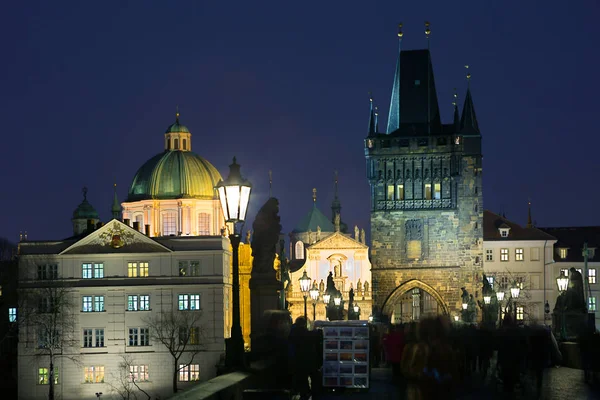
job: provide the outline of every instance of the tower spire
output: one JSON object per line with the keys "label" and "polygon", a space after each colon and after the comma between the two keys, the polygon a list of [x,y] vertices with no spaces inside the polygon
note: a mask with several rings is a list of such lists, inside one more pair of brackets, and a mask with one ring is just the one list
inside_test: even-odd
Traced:
{"label": "tower spire", "polygon": [[430,69],[431,65],[430,58],[430,36],[431,32],[430,27],[430,22],[425,20],[425,33],[427,41],[427,47],[429,62],[428,61],[427,84],[427,125],[428,135],[432,134],[431,133],[431,99],[430,78],[431,73]]}
{"label": "tower spire", "polygon": [[316,206],[317,194],[317,189],[315,188],[313,188],[312,191],[313,204]]}
{"label": "tower spire", "polygon": [[469,71],[469,65],[465,65],[467,72],[466,76],[468,85],[464,103],[460,127],[462,133],[473,134],[479,134],[480,132],[473,103],[472,96],[470,90],[470,86],[471,74]]}
{"label": "tower spire", "polygon": [[117,185],[115,182],[114,187],[114,192],[113,203],[111,209],[111,211],[113,219],[120,219],[121,209],[121,207],[118,200],[117,193]]}
{"label": "tower spire", "polygon": [[377,133],[376,128],[376,120],[374,108],[373,103],[373,98],[371,93],[369,93],[370,111],[369,121],[368,136],[372,136],[376,134]]}
{"label": "tower spire", "polygon": [[375,132],[379,132],[378,117],[378,108],[379,107],[375,106]]}
{"label": "tower spire", "polygon": [[453,103],[452,101],[454,111],[453,118],[453,122],[455,130],[457,133],[460,129],[460,119],[458,105],[458,97],[456,88],[454,88],[453,99]]}
{"label": "tower spire", "polygon": [[528,203],[528,221],[526,227],[528,228],[532,228],[533,226],[531,212],[531,201],[529,198]]}
{"label": "tower spire", "polygon": [[397,63],[395,72],[392,92],[389,111],[387,127],[386,131],[388,134],[394,132],[400,128],[400,69],[401,49],[402,37],[403,39],[402,23],[399,23],[398,28],[399,47]]}
{"label": "tower spire", "polygon": [[269,198],[273,197],[272,196],[272,170],[269,170]]}

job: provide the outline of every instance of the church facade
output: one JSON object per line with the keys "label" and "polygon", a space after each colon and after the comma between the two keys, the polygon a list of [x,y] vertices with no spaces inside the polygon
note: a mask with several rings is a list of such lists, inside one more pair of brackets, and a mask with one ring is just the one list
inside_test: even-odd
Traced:
{"label": "church facade", "polygon": [[379,131],[378,117],[372,102],[368,133],[364,141],[367,166],[367,176],[371,191],[371,254],[375,313],[381,312],[397,322],[417,319],[427,315],[446,314],[459,315],[461,286],[476,295],[481,286],[483,251],[483,206],[481,136],[475,113],[470,87],[467,91],[461,117],[456,104],[452,123],[441,123],[430,50],[400,50],[398,55],[386,132]]}

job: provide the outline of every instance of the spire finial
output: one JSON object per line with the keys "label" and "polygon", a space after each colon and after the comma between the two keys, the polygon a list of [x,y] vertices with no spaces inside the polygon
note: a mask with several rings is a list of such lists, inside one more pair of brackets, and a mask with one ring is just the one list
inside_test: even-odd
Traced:
{"label": "spire finial", "polygon": [[272,170],[269,170],[269,198],[273,197],[272,196]]}
{"label": "spire finial", "polygon": [[176,123],[179,124],[179,119],[180,115],[178,105],[176,105]]}
{"label": "spire finial", "polygon": [[316,204],[317,194],[317,190],[318,189],[314,188],[312,190],[313,195],[312,193],[313,202]]}
{"label": "spire finial", "polygon": [[457,88],[454,88],[453,91],[453,98],[452,105],[455,107],[459,106],[458,105],[458,101]]}
{"label": "spire finial", "polygon": [[87,200],[87,194],[88,190],[87,187],[83,187],[82,190],[83,195],[84,199],[84,201]]}
{"label": "spire finial", "polygon": [[470,84],[471,74],[469,70],[469,65],[465,65],[466,73],[466,77],[468,85],[468,88],[470,88]]}
{"label": "spire finial", "polygon": [[400,41],[401,41],[403,37],[403,33],[402,29],[403,25],[401,21],[398,25],[398,37]]}
{"label": "spire finial", "polygon": [[369,125],[368,130],[369,136],[373,136],[377,133],[376,124],[376,120],[374,111],[373,100],[372,92],[369,92],[370,111],[369,112]]}
{"label": "spire finial", "polygon": [[338,172],[336,169],[334,172],[334,180],[335,198],[339,197],[338,196]]}
{"label": "spire finial", "polygon": [[531,200],[529,197],[528,202],[528,217],[527,228],[532,228],[533,226],[531,212]]}
{"label": "spire finial", "polygon": [[378,108],[379,107],[375,106],[375,131],[378,132]]}
{"label": "spire finial", "polygon": [[430,23],[429,21],[425,21],[425,34],[427,39],[429,39],[431,32],[430,27]]}

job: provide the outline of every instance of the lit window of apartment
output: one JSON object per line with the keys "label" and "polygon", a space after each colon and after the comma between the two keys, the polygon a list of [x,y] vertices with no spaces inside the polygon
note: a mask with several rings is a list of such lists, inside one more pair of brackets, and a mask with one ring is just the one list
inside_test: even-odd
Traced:
{"label": "lit window of apartment", "polygon": [[438,200],[441,199],[441,184],[439,183],[435,183],[434,186],[434,199]]}
{"label": "lit window of apartment", "polygon": [[597,311],[596,310],[596,297],[590,296],[588,299],[588,311],[593,312]]}
{"label": "lit window of apartment", "polygon": [[105,366],[90,366],[88,367],[84,367],[84,383],[104,383],[105,370]]}
{"label": "lit window of apartment", "polygon": [[505,238],[508,237],[510,228],[499,228],[499,230],[501,237]]}
{"label": "lit window of apartment", "polygon": [[82,312],[104,312],[104,296],[82,296]]}
{"label": "lit window of apartment", "polygon": [[47,264],[43,265],[38,265],[37,268],[37,279],[40,280],[50,280],[57,279],[58,277],[58,266],[55,264]]}
{"label": "lit window of apartment", "polygon": [[82,278],[85,279],[100,278],[104,278],[104,267],[103,263],[82,263]]}
{"label": "lit window of apartment", "polygon": [[[200,276],[200,261],[179,261],[179,276]],[[297,258],[303,258],[303,256],[298,256],[297,254]],[[298,244],[296,247],[298,255]],[[301,241],[296,243],[302,243]]]}
{"label": "lit window of apartment", "polygon": [[388,185],[387,188],[387,195],[386,200],[390,201],[394,200],[394,185]]}
{"label": "lit window of apartment", "polygon": [[404,200],[404,185],[402,184],[400,184],[396,186],[396,199],[399,200]]}
{"label": "lit window of apartment", "polygon": [[85,348],[100,347],[104,347],[104,328],[98,329],[91,329],[87,328],[83,330],[83,347]]}
{"label": "lit window of apartment", "polygon": [[432,199],[432,191],[431,184],[425,184],[425,199],[430,200]]}
{"label": "lit window of apartment", "polygon": [[149,346],[149,328],[139,328],[129,328],[129,335],[128,346]]}
{"label": "lit window of apartment", "polygon": [[590,268],[588,271],[588,280],[589,284],[595,284],[596,282],[596,269],[594,268]]}
{"label": "lit window of apartment", "polygon": [[148,262],[129,262],[128,265],[128,277],[148,277],[149,273]]}
{"label": "lit window of apartment", "polygon": [[195,381],[199,381],[199,364],[189,364],[191,365],[180,364],[179,369],[179,382]]}
{"label": "lit window of apartment", "polygon": [[9,308],[8,312],[9,318],[9,322],[16,322],[17,318],[17,309],[15,308]]}
{"label": "lit window of apartment", "polygon": [[565,259],[567,256],[568,249],[566,248],[559,248],[559,256],[561,259]]}
{"label": "lit window of apartment", "polygon": [[486,261],[487,261],[491,262],[495,260],[494,259],[493,255],[494,255],[493,249],[486,249]]}
{"label": "lit window of apartment", "polygon": [[580,274],[584,273],[581,271],[584,271],[580,268],[576,268],[576,271],[580,273]]}
{"label": "lit window of apartment", "polygon": [[200,294],[180,294],[178,297],[178,310],[200,310]]}
{"label": "lit window of apartment", "polygon": [[524,319],[524,307],[520,306],[517,306],[516,309],[516,317],[517,321],[523,321]]}
{"label": "lit window of apartment", "polygon": [[515,283],[518,288],[522,290],[524,289],[524,283],[525,279],[523,276],[519,276],[515,278]]}
{"label": "lit window of apartment", "polygon": [[509,249],[505,248],[501,248],[503,249],[500,249],[501,257],[501,261],[509,261]]}
{"label": "lit window of apartment", "polygon": [[563,276],[567,276],[568,278],[569,274],[569,273],[568,269],[564,268],[561,268],[560,271],[560,275]]}
{"label": "lit window of apartment", "polygon": [[[50,374],[50,372],[48,368],[38,368],[38,384],[42,385],[46,385],[49,384]],[[53,369],[54,381],[54,385],[59,384],[59,372],[58,367],[55,366]]]}
{"label": "lit window of apartment", "polygon": [[487,279],[492,289],[494,288],[494,283],[495,279],[494,276],[486,276]]}
{"label": "lit window of apartment", "polygon": [[149,295],[128,295],[127,311],[150,311],[150,304]]}
{"label": "lit window of apartment", "polygon": [[187,327],[183,326],[179,328],[179,344],[184,346],[189,344],[190,345],[198,345],[200,341],[200,327]]}
{"label": "lit window of apartment", "polygon": [[524,261],[524,249],[522,248],[518,248],[516,249],[515,250],[515,260],[518,261]]}
{"label": "lit window of apartment", "polygon": [[129,380],[131,382],[142,382],[149,381],[148,365],[130,365],[129,368],[130,369]]}

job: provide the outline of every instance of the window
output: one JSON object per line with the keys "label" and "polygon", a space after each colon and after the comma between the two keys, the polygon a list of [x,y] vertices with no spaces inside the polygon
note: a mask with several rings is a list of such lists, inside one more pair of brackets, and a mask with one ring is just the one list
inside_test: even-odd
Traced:
{"label": "window", "polygon": [[104,296],[82,296],[82,312],[104,312]]}
{"label": "window", "polygon": [[129,381],[134,382],[141,382],[148,381],[149,379],[148,369],[148,365],[130,365],[129,368],[130,368],[130,372]]}
{"label": "window", "polygon": [[55,304],[54,305],[54,300],[55,299],[51,298],[44,297],[39,299],[38,307],[38,311],[41,313],[49,313],[53,312]]}
{"label": "window", "polygon": [[560,275],[563,276],[567,276],[568,278],[569,274],[569,273],[568,269],[564,268],[561,268],[560,271]]}
{"label": "window", "polygon": [[596,310],[596,297],[590,296],[588,299],[588,311],[593,312],[597,311]]}
{"label": "window", "polygon": [[58,277],[58,272],[57,265],[55,264],[47,264],[45,265],[38,265],[37,275],[37,279],[40,280],[48,280],[57,279]]}
{"label": "window", "polygon": [[88,348],[93,347],[93,330],[91,329],[84,329],[83,332],[83,346],[84,348]]}
{"label": "window", "polygon": [[129,262],[128,265],[128,277],[148,277],[149,268],[148,267],[148,263],[146,262]]}
{"label": "window", "polygon": [[94,296],[94,311],[97,312],[101,312],[105,311],[104,308],[104,296]]}
{"label": "window", "polygon": [[179,139],[175,138],[177,139],[174,139],[174,148],[175,150],[179,150]]}
{"label": "window", "polygon": [[150,311],[150,304],[149,295],[128,295],[127,311]]}
{"label": "window", "polygon": [[210,235],[210,214],[206,213],[199,213],[198,216],[198,235]]}
{"label": "window", "polygon": [[104,329],[96,329],[95,332],[95,346],[98,347],[104,347]]}
{"label": "window", "polygon": [[499,282],[500,289],[505,290],[507,290],[509,286],[509,280],[508,276],[502,276],[500,279],[500,284]]}
{"label": "window", "polygon": [[[595,284],[596,282],[596,269],[594,268],[590,268],[588,271],[588,280],[589,284]],[[15,311],[16,313],[16,310]]]}
{"label": "window", "polygon": [[434,186],[434,199],[438,200],[441,199],[441,184],[439,183],[435,183]]}
{"label": "window", "polygon": [[187,150],[187,143],[186,139],[182,139],[182,146],[183,150]]}
{"label": "window", "polygon": [[515,283],[518,288],[522,290],[524,289],[524,277],[520,276],[515,278]]}
{"label": "window", "polygon": [[582,269],[580,268],[576,268],[576,271],[580,273],[581,275],[582,273]]}
{"label": "window", "polygon": [[303,259],[304,257],[304,246],[303,242],[299,241],[295,243],[295,258],[298,259]]}
{"label": "window", "polygon": [[402,184],[398,185],[397,184],[397,188],[396,199],[399,200],[404,200],[404,185]]}
{"label": "window", "polygon": [[129,328],[129,346],[149,346],[149,328]]}
{"label": "window", "polygon": [[517,321],[523,321],[524,317],[524,307],[520,306],[517,306],[516,309],[516,317]]}
{"label": "window", "polygon": [[166,236],[172,235],[176,235],[177,231],[176,230],[177,225],[176,222],[176,213],[172,212],[167,213],[163,214],[163,235]]}
{"label": "window", "polygon": [[425,199],[429,200],[433,198],[432,197],[431,184],[425,184]]}
{"label": "window", "polygon": [[199,327],[189,327],[183,326],[179,328],[179,345],[198,345],[200,340],[200,331]]}
{"label": "window", "polygon": [[493,249],[486,249],[486,261],[493,261]]}
{"label": "window", "polygon": [[48,348],[54,344],[60,337],[58,333],[58,331],[54,330],[55,331],[51,331],[44,329],[40,329],[38,332],[38,348]]}
{"label": "window", "polygon": [[178,310],[200,310],[200,294],[180,294],[178,297]]}
{"label": "window", "polygon": [[85,348],[100,347],[104,347],[104,328],[96,329],[91,329],[87,328],[83,330],[83,347]]}
{"label": "window", "polygon": [[82,311],[85,312],[91,312],[93,311],[93,307],[92,304],[93,304],[92,300],[92,296],[83,296],[82,303],[83,303],[82,307]]}
{"label": "window", "polygon": [[200,274],[200,261],[179,261],[179,276],[199,276]]}
{"label": "window", "polygon": [[388,185],[387,188],[387,200],[390,201],[394,200],[394,186],[392,185]]}
{"label": "window", "polygon": [[561,259],[565,259],[567,256],[567,250],[569,249],[565,248],[560,248],[559,251],[559,256]]}
{"label": "window", "polygon": [[179,369],[179,382],[195,381],[199,381],[199,364],[189,364],[191,365],[180,364]]}
{"label": "window", "polygon": [[534,261],[539,261],[540,257],[540,249],[538,248],[531,248],[531,260]]}
{"label": "window", "polygon": [[8,314],[9,316],[9,322],[16,322],[17,318],[17,309],[15,308],[9,308]]}
{"label": "window", "polygon": [[506,248],[502,248],[501,251],[501,261],[509,261],[509,250]]}
{"label": "window", "polygon": [[150,306],[149,295],[140,295],[139,298],[139,310],[142,311],[146,311],[150,310]]}
{"label": "window", "polygon": [[515,260],[518,261],[524,261],[524,249],[522,248],[518,248],[516,249],[515,250]]}
{"label": "window", "polygon": [[[38,368],[38,384],[42,385],[46,385],[49,384],[50,374],[50,372],[48,368]],[[54,385],[59,384],[59,372],[58,367],[55,366],[53,369],[54,381]]]}
{"label": "window", "polygon": [[104,383],[105,370],[104,366],[91,366],[89,367],[84,367],[84,383]]}
{"label": "window", "polygon": [[103,263],[83,263],[82,266],[82,279],[100,278],[104,278],[104,268]]}
{"label": "window", "polygon": [[501,237],[505,238],[508,237],[509,231],[509,229],[507,228],[501,228],[499,229]]}
{"label": "window", "polygon": [[486,277],[492,289],[494,288],[494,282],[495,278],[492,276],[488,276]]}

